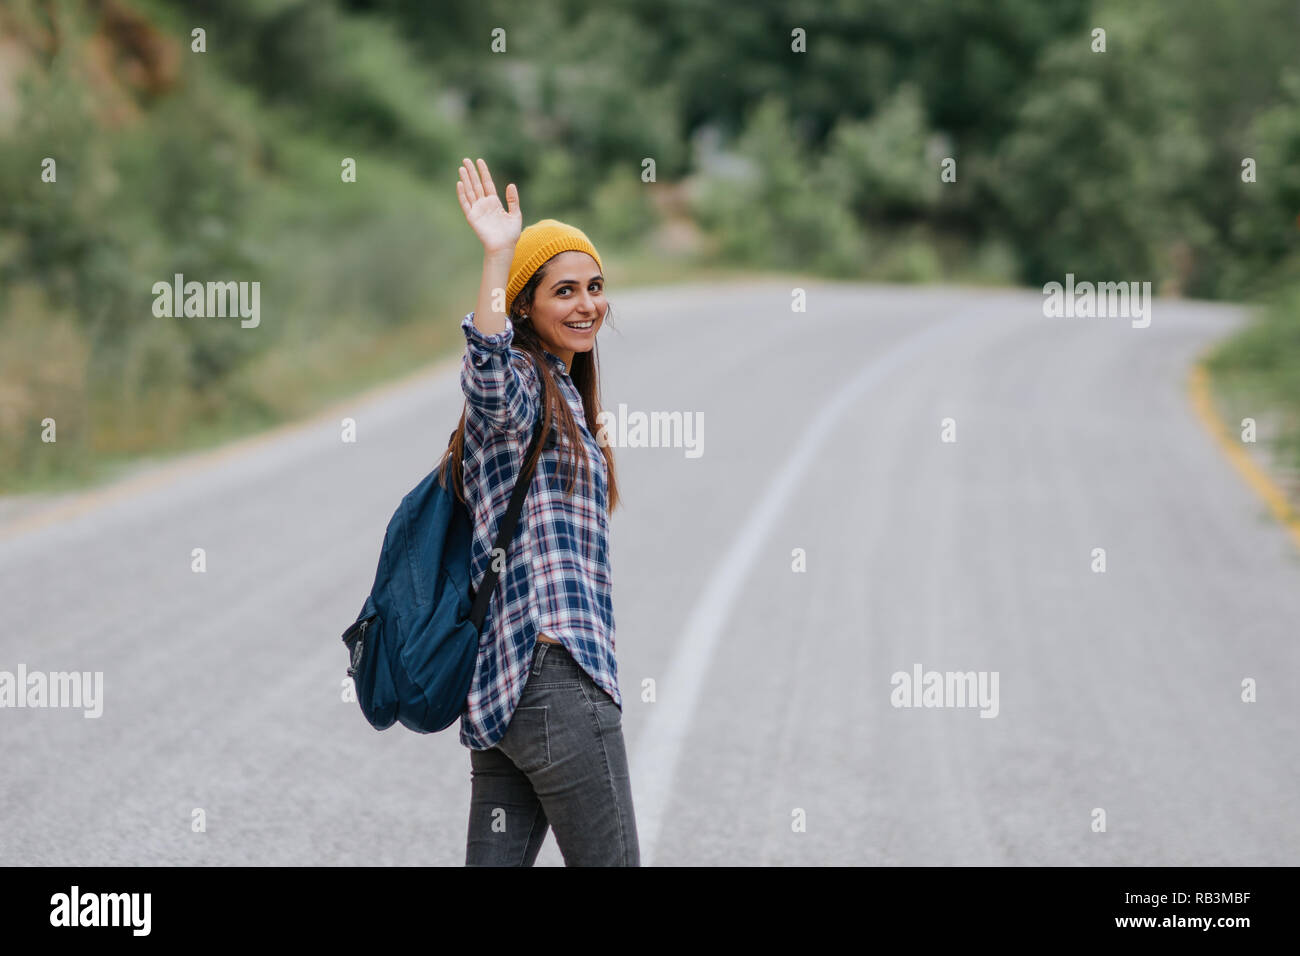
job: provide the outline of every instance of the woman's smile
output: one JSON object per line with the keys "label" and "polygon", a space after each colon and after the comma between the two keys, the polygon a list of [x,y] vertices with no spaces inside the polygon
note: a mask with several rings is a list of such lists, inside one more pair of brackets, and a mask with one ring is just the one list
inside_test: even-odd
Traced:
{"label": "woman's smile", "polygon": [[589,334],[594,328],[596,323],[593,318],[588,320],[580,320],[573,322],[565,322],[564,325],[569,329],[583,335]]}

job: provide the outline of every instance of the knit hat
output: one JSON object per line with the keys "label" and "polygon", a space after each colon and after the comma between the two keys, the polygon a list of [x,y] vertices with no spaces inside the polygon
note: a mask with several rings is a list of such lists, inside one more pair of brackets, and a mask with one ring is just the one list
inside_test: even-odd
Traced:
{"label": "knit hat", "polygon": [[536,271],[550,258],[563,251],[578,251],[587,253],[595,259],[598,266],[603,270],[599,254],[586,235],[580,229],[553,219],[543,219],[523,230],[515,247],[506,290],[507,310],[513,303],[515,298]]}

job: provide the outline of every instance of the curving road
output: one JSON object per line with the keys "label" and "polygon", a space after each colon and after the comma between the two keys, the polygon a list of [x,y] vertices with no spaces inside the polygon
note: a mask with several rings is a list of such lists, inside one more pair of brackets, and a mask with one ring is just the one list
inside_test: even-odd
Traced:
{"label": "curving road", "polygon": [[[605,407],[703,415],[703,455],[675,446],[618,449],[622,508],[611,518],[617,645],[643,863],[663,865],[1087,865],[1292,864],[1300,862],[1300,782],[1294,730],[1300,723],[1300,555],[1194,417],[1184,383],[1195,355],[1242,320],[1234,309],[1157,299],[1148,329],[1119,318],[1045,318],[1038,292],[809,283],[807,313],[790,313],[791,283],[770,282],[629,291],[601,339]],[[463,864],[470,762],[453,729],[434,736],[371,729],[339,692],[347,661],[339,636],[368,592],[385,524],[397,502],[429,469],[461,409],[457,356],[424,375],[352,401],[309,423],[143,473],[49,513],[0,525],[0,670],[103,672],[103,716],[86,719],[78,709],[0,708],[0,865]],[[998,674],[996,717],[983,719],[976,707],[893,707],[893,674],[921,670]],[[342,416],[357,419],[357,443],[339,440]],[[563,864],[552,835],[538,865]],[[191,572],[191,550],[206,549],[206,573]],[[1241,701],[1246,678],[1257,681],[1257,702]],[[942,441],[942,420],[952,418],[957,441]],[[1094,548],[1105,548],[1106,572],[1094,572]]]}

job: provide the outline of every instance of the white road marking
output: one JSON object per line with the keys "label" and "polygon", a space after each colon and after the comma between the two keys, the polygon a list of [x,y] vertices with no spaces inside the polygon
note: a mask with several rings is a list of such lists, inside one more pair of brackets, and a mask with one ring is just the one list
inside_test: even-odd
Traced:
{"label": "white road marking", "polygon": [[650,718],[640,735],[630,766],[642,867],[651,865],[672,790],[677,762],[705,683],[715,649],[732,606],[759,553],[762,542],[795,493],[800,479],[816,459],[816,451],[838,426],[840,417],[867,391],[907,359],[955,331],[973,327],[973,318],[986,310],[944,320],[894,346],[867,365],[836,394],[822,414],[810,417],[808,427],[760,498],[725,555],[720,560],[687,619],[685,628],[658,688],[660,692]]}

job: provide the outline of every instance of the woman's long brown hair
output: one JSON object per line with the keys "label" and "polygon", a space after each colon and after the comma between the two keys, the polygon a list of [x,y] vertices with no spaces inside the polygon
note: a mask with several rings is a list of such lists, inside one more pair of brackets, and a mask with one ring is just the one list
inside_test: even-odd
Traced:
{"label": "woman's long brown hair", "polygon": [[[525,309],[531,310],[535,291],[545,276],[549,261],[536,271],[517,296],[511,307],[510,318],[514,331],[512,346],[537,358],[545,372],[542,383],[542,434],[532,459],[534,467],[547,442],[556,421],[572,452],[567,462],[561,461],[561,472],[568,475],[566,494],[573,495],[577,474],[576,465],[586,481],[590,478],[588,461],[582,436],[571,409],[556,383],[543,353],[544,347],[531,322],[519,313]],[[599,366],[597,347],[594,343],[591,351],[575,353],[568,373],[581,397],[587,428],[600,442],[597,417],[601,410],[599,395]],[[448,472],[453,473],[456,496],[468,506],[464,493],[462,468],[467,406],[462,409],[460,420],[442,460],[441,481],[445,489]],[[607,441],[600,449],[606,461],[608,493],[607,513],[612,513],[619,500],[612,447]],[[451,461],[459,464],[453,468],[448,466]]]}

